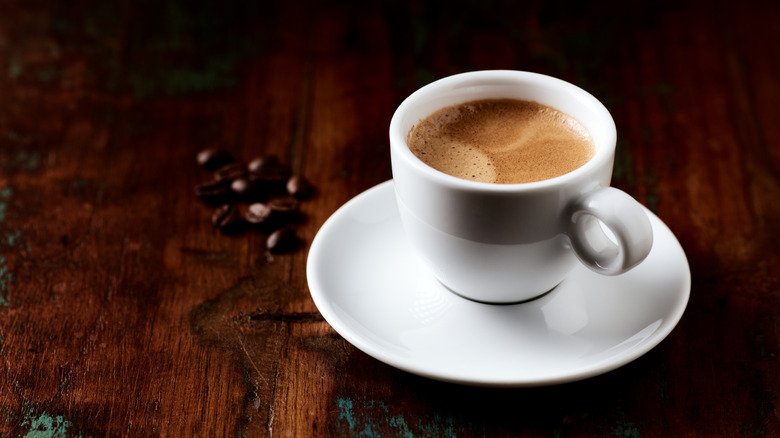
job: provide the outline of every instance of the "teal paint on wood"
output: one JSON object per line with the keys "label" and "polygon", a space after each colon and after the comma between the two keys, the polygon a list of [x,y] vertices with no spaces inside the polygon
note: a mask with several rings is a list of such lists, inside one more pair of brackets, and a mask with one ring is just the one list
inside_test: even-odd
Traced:
{"label": "teal paint on wood", "polygon": [[351,400],[343,398],[339,398],[335,401],[339,410],[339,413],[337,417],[337,421],[340,422],[345,421],[348,425],[349,430],[354,430],[354,418],[352,412],[353,403]]}
{"label": "teal paint on wood", "polygon": [[[14,279],[13,273],[9,269],[6,262],[6,258],[4,255],[0,255],[0,307],[8,307],[10,304],[8,298],[8,292]],[[13,191],[9,186],[0,189],[0,222],[5,221],[8,207]],[[17,231],[7,236],[7,241],[10,246],[13,246],[20,236],[20,232]]]}
{"label": "teal paint on wood", "polygon": [[37,169],[40,163],[40,154],[36,151],[31,151],[23,149],[17,153],[15,160],[15,166],[24,171],[31,172]]}
{"label": "teal paint on wood", "polygon": [[21,238],[21,230],[17,230],[10,233],[6,236],[6,242],[9,247],[13,247],[17,245],[16,244],[20,242]]}
{"label": "teal paint on wood", "polygon": [[336,419],[338,429],[341,435],[363,437],[370,437],[381,436],[382,432],[390,431],[392,436],[407,438],[435,436],[442,437],[454,437],[470,431],[475,432],[473,424],[456,425],[456,419],[449,415],[439,412],[409,418],[403,413],[394,413],[390,407],[384,402],[379,400],[368,400],[359,402],[347,397],[339,397],[335,400],[338,411]]}
{"label": "teal paint on wood", "polygon": [[633,423],[629,421],[621,421],[616,425],[611,428],[611,433],[613,436],[627,438],[640,438],[639,428]]}
{"label": "teal paint on wood", "polygon": [[27,433],[22,438],[69,438],[68,430],[73,424],[60,415],[53,416],[45,411],[39,411],[29,404],[24,408],[22,420],[20,426],[27,429]]}
{"label": "teal paint on wood", "polygon": [[[38,169],[41,162],[41,157],[40,152],[32,150],[19,149],[14,156],[8,155],[0,158],[0,166],[8,169],[19,170],[26,172],[32,172]],[[16,142],[25,141],[25,139],[19,134],[12,131],[5,136],[10,140]]]}
{"label": "teal paint on wood", "polygon": [[6,213],[9,205],[11,196],[13,192],[11,187],[5,187],[0,190],[0,222],[4,221],[6,217]]}
{"label": "teal paint on wood", "polygon": [[8,292],[12,283],[13,283],[14,277],[7,266],[5,256],[0,256],[0,307],[8,307],[10,304],[8,297]]}

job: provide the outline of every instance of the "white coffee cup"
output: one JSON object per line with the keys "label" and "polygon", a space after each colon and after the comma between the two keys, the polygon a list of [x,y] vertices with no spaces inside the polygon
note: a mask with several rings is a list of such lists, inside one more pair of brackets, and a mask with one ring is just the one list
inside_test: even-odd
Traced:
{"label": "white coffee cup", "polygon": [[[643,261],[652,247],[652,229],[645,211],[637,201],[622,191],[609,187],[616,144],[616,127],[607,109],[593,96],[570,83],[544,75],[518,71],[477,71],[451,76],[426,85],[405,99],[393,115],[390,125],[391,160],[397,202],[404,228],[411,244],[440,282],[457,294],[476,301],[491,303],[513,303],[533,299],[555,288],[579,262],[602,274],[615,275],[625,272]],[[414,155],[407,146],[406,139],[413,126],[437,110],[464,102],[490,98],[509,98],[535,101],[571,115],[588,129],[596,147],[595,156],[583,166],[569,173],[543,181],[518,184],[494,184],[464,180],[433,169]]]}

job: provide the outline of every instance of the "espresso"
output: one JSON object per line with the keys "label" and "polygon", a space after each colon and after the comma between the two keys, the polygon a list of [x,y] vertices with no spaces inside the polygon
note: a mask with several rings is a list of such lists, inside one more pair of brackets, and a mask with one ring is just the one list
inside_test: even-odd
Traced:
{"label": "espresso", "polygon": [[586,128],[571,116],[552,108],[535,102],[515,99],[487,99],[468,102],[444,108],[428,116],[411,129],[407,136],[407,143],[411,151],[426,164],[440,171],[456,177],[475,181],[504,184],[523,183],[545,180],[571,172],[588,162],[595,155],[595,145]]}

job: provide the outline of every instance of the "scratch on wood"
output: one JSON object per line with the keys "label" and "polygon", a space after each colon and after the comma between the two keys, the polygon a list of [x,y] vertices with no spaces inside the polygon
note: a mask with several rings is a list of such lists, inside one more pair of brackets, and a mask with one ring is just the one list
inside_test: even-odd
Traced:
{"label": "scratch on wood", "polygon": [[263,380],[264,383],[267,383],[267,379],[260,370],[249,353],[244,342],[242,337],[240,333],[238,333],[237,338],[239,344],[247,359],[252,366],[256,372],[258,377]]}
{"label": "scratch on wood", "polygon": [[[273,436],[274,425],[276,413],[276,402],[281,373],[281,368],[277,363],[272,384],[272,391],[269,403],[269,414],[266,426],[269,436]],[[286,329],[284,324],[280,324],[278,328],[280,331],[277,335],[276,339],[279,346],[278,354],[281,357],[283,353],[288,347],[289,338],[284,335]]]}
{"label": "scratch on wood", "polygon": [[277,367],[276,370],[273,385],[273,391],[269,408],[269,415],[267,423],[267,428],[269,436],[273,436],[273,432],[275,417],[275,408],[276,392],[279,385],[280,376],[281,372],[280,367]]}

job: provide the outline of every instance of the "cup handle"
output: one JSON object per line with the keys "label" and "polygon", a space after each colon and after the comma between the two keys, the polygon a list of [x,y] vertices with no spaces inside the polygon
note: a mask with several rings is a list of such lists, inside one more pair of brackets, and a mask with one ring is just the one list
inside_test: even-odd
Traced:
{"label": "cup handle", "polygon": [[571,211],[568,232],[575,254],[582,263],[594,271],[606,275],[616,275],[626,272],[644,260],[649,253],[653,242],[653,233],[649,218],[639,203],[628,194],[612,187],[602,187],[584,195],[573,204]]}

